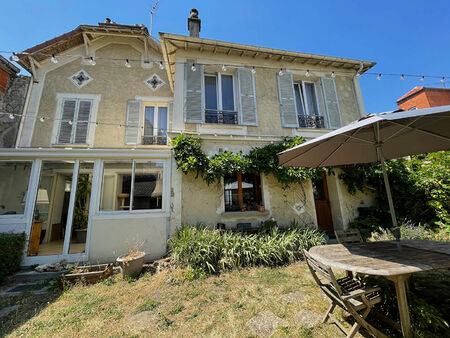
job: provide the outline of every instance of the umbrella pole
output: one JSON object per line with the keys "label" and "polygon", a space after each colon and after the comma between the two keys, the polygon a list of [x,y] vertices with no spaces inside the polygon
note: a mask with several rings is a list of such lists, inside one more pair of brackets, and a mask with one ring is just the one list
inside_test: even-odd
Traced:
{"label": "umbrella pole", "polygon": [[399,231],[395,228],[397,228],[397,221],[394,208],[391,191],[389,181],[386,170],[384,158],[381,151],[380,152],[380,157],[385,186],[391,216],[393,227],[394,227],[395,231],[395,235],[397,243],[397,247],[398,251],[401,251],[400,239],[400,235]]}

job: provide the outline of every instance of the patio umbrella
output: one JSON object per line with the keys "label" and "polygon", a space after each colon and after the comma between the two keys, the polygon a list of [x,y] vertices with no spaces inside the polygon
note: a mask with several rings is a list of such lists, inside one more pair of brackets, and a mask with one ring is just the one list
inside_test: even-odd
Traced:
{"label": "patio umbrella", "polygon": [[[369,115],[341,128],[311,140],[278,154],[280,166],[299,166],[308,167],[335,166],[360,163],[381,162],[384,180],[393,226],[397,227],[392,197],[384,161],[390,159],[413,155],[450,149],[450,105],[438,107],[406,111],[395,111]],[[397,232],[396,236],[399,244],[399,236]]]}

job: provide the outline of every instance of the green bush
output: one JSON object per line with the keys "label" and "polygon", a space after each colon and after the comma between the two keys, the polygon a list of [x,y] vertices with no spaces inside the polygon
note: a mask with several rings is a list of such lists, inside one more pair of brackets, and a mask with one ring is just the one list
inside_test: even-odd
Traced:
{"label": "green bush", "polygon": [[302,257],[301,249],[308,249],[313,246],[325,244],[323,236],[319,231],[305,227],[294,226],[284,229],[276,228],[257,234],[244,234],[211,230],[204,226],[186,226],[180,228],[177,232],[169,241],[174,262],[189,269],[191,274],[198,275],[202,273],[217,273],[230,270],[237,267],[260,266],[276,266],[294,262]]}
{"label": "green bush", "polygon": [[24,247],[26,239],[25,233],[20,234],[0,233],[0,283],[8,275],[16,271],[19,267],[22,260]]}

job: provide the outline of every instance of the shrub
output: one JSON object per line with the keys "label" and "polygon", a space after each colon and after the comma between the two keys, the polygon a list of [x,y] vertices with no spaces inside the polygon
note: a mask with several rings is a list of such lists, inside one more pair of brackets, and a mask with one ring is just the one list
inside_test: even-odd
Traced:
{"label": "shrub", "polygon": [[257,234],[244,234],[211,230],[204,226],[190,226],[184,225],[169,241],[174,262],[180,266],[187,267],[189,271],[200,271],[204,273],[217,273],[230,270],[237,267],[260,266],[276,266],[294,262],[302,257],[301,249],[308,249],[313,246],[325,244],[323,236],[318,230],[295,226],[284,229],[276,228]]}
{"label": "shrub", "polygon": [[[421,225],[414,225],[410,220],[404,220],[400,227],[400,237],[403,239],[421,239],[443,241],[450,241],[450,233],[448,229],[443,229],[431,230]],[[368,241],[395,240],[395,237],[391,230],[383,227],[378,227],[377,229],[373,230],[368,238]]]}
{"label": "shrub", "polygon": [[18,234],[2,233],[0,236],[0,253],[1,257],[0,262],[0,283],[8,275],[18,270],[23,256],[23,251],[26,239],[25,233]]}

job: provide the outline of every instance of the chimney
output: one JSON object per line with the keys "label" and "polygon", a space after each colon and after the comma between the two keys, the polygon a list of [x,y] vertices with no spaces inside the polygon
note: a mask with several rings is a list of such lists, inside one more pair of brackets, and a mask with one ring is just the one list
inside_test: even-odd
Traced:
{"label": "chimney", "polygon": [[199,37],[199,33],[201,30],[201,21],[198,17],[198,13],[197,9],[193,8],[190,12],[190,16],[188,19],[188,24],[189,36],[192,37]]}

